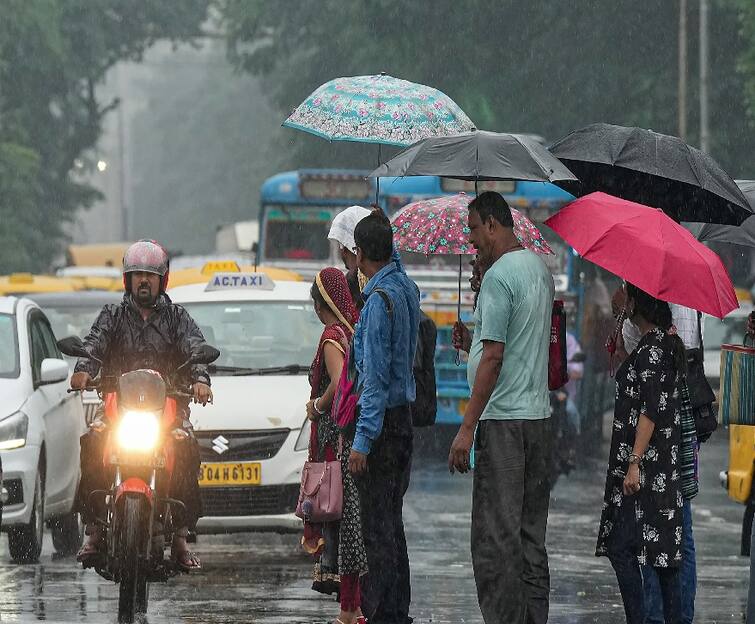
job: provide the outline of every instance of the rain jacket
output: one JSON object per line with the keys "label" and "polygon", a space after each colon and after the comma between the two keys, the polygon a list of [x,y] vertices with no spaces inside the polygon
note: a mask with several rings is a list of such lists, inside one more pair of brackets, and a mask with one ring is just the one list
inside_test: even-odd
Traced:
{"label": "rain jacket", "polygon": [[[84,341],[87,351],[103,362],[102,380],[105,391],[114,389],[114,383],[122,373],[140,369],[152,369],[169,378],[179,366],[188,360],[205,341],[200,329],[182,306],[173,303],[166,294],[161,294],[150,318],[145,322],[131,295],[127,293],[120,304],[105,305]],[[194,365],[186,368],[186,375],[172,381],[185,384],[196,382],[211,384],[206,365]],[[86,372],[94,378],[100,370],[100,363],[90,359],[79,359],[75,368],[75,372]]]}

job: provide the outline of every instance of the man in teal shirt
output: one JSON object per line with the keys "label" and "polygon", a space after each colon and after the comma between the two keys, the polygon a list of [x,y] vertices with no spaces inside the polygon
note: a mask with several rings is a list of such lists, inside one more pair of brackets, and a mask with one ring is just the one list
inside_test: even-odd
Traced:
{"label": "man in teal shirt", "polygon": [[449,469],[467,473],[475,427],[477,431],[473,494],[472,527],[472,557],[480,607],[486,624],[546,624],[549,604],[549,574],[545,540],[550,487],[549,462],[551,451],[550,413],[548,389],[548,358],[554,286],[552,276],[538,255],[523,248],[514,234],[511,210],[500,194],[487,191],[469,204],[470,240],[477,249],[480,265],[487,268],[482,281],[475,317],[474,337],[459,323],[455,329],[455,341],[469,350],[468,379],[472,392],[461,427],[449,451]]}

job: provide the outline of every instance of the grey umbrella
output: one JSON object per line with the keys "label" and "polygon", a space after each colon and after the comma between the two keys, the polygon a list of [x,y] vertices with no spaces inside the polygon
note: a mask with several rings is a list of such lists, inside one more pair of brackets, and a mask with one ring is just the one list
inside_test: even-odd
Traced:
{"label": "grey umbrella", "polygon": [[533,136],[473,130],[459,135],[427,138],[407,148],[371,173],[369,177],[395,177],[429,175],[468,180],[515,180],[548,182],[559,181],[576,181],[576,177]]}
{"label": "grey umbrella", "polygon": [[[734,244],[744,246],[755,247],[755,216],[746,219],[741,226],[731,226],[707,223],[694,223],[686,224],[692,233],[702,242],[718,242]],[[735,180],[737,184],[755,212],[755,180]]]}

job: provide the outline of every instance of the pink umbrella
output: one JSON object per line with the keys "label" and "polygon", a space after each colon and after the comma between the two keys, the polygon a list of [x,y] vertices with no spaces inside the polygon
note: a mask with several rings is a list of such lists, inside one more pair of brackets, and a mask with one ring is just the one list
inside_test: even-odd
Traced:
{"label": "pink umbrella", "polygon": [[[428,255],[459,255],[459,292],[457,313],[460,318],[461,297],[462,256],[475,254],[476,250],[469,242],[470,231],[467,224],[469,203],[475,198],[464,193],[422,200],[409,204],[396,213],[392,221],[395,245],[398,250]],[[520,212],[511,207],[514,224],[514,232],[521,244],[526,248],[543,255],[553,254],[552,250],[536,226]]]}
{"label": "pink umbrella", "polygon": [[[470,232],[467,223],[469,203],[475,198],[462,192],[458,194],[417,201],[407,205],[396,214],[393,219],[394,241],[398,250],[428,255],[464,255],[477,253],[468,241]],[[543,255],[553,254],[552,250],[536,226],[518,210],[511,208],[514,224],[514,232],[521,244],[526,248]]]}
{"label": "pink umbrella", "polygon": [[681,305],[722,318],[739,306],[731,280],[718,256],[694,238],[691,233],[660,210],[599,192],[595,192],[573,201],[545,222],[586,259],[623,278],[656,298]]}

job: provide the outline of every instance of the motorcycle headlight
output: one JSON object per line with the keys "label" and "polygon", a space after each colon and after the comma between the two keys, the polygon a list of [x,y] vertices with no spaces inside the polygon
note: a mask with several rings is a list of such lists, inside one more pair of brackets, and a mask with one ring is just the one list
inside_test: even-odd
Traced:
{"label": "motorcycle headlight", "polygon": [[118,426],[116,436],[117,442],[120,448],[127,451],[145,452],[153,450],[158,445],[160,430],[160,423],[159,416],[153,412],[139,411],[127,411],[123,415]]}
{"label": "motorcycle headlight", "polygon": [[306,417],[296,441],[294,449],[296,451],[302,451],[307,450],[309,446],[311,427],[311,421]]}
{"label": "motorcycle headlight", "polygon": [[23,447],[26,443],[28,428],[28,419],[27,415],[20,411],[13,414],[0,422],[0,450],[9,450]]}

